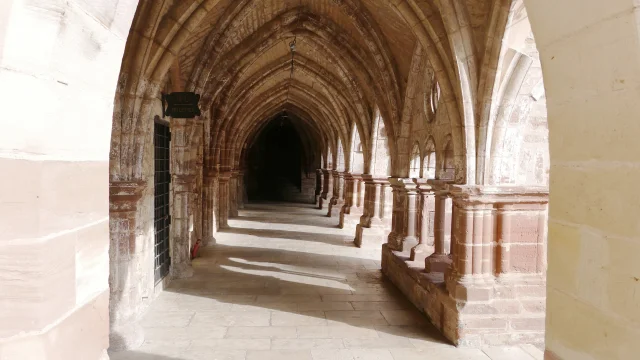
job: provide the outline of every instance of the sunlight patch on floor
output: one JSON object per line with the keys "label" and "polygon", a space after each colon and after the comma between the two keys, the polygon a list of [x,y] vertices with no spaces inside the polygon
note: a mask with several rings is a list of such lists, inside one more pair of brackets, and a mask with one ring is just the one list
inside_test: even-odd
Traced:
{"label": "sunlight patch on floor", "polygon": [[319,275],[311,274],[307,275],[283,272],[264,270],[250,270],[232,266],[222,265],[220,267],[229,271],[259,276],[276,278],[281,280],[299,284],[319,286],[330,288],[348,290],[353,290],[353,287],[335,280],[325,279]]}

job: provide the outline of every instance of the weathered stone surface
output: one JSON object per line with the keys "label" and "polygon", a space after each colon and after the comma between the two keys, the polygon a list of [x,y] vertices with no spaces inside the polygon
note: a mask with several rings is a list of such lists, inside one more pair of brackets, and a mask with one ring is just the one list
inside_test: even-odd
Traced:
{"label": "weathered stone surface", "polygon": [[[0,97],[4,103],[0,136],[0,216],[0,284],[4,315],[11,321],[0,322],[0,347],[7,358],[69,358],[66,336],[74,332],[55,330],[69,320],[85,330],[83,308],[110,289],[110,303],[95,302],[98,314],[109,308],[113,347],[135,346],[143,340],[136,322],[168,281],[154,282],[154,121],[169,123],[171,130],[171,229],[172,275],[190,276],[192,247],[199,241],[213,245],[218,228],[226,228],[245,204],[247,153],[267,122],[287,111],[300,139],[301,182],[289,199],[314,200],[332,216],[340,212],[340,223],[359,246],[375,248],[388,241],[397,259],[382,259],[398,285],[429,313],[445,335],[468,345],[541,341],[543,311],[547,311],[547,357],[611,359],[610,347],[623,359],[637,355],[640,315],[633,297],[639,276],[633,255],[638,253],[637,148],[638,23],[634,3],[621,1],[567,0],[560,6],[542,1],[467,1],[462,3],[358,0],[284,2],[230,1],[4,1],[0,2]],[[193,91],[201,95],[202,116],[192,119],[162,119],[161,93]],[[461,185],[437,190],[433,200],[433,226],[422,196],[398,184],[392,198],[386,179],[420,178]],[[105,358],[102,327],[79,335],[82,359]],[[547,250],[547,215],[533,195],[513,201],[521,186],[551,188],[552,199]],[[333,176],[334,172],[369,176],[369,185],[361,187],[362,208]],[[49,350],[47,334],[61,341],[61,348]],[[552,137],[547,126],[547,91],[549,98]],[[330,180],[312,178],[317,168]],[[449,296],[432,299],[440,291]],[[350,352],[335,356],[358,357]]]}

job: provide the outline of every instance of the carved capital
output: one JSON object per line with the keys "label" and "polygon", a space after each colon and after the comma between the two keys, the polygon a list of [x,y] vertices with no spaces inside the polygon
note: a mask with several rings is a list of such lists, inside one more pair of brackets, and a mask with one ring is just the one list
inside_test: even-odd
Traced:
{"label": "carved capital", "polygon": [[418,186],[411,178],[389,178],[389,182],[394,190],[394,192],[415,193],[417,192]]}
{"label": "carved capital", "polygon": [[478,204],[500,204],[504,206],[520,204],[537,204],[544,207],[548,202],[549,191],[547,187],[519,186],[475,186],[453,185],[448,185],[447,188],[456,203],[469,205]]}
{"label": "carved capital", "polygon": [[142,181],[121,181],[115,182],[111,181],[109,185],[109,204],[110,212],[120,212],[135,211],[138,200],[140,200],[143,192],[146,187],[146,182]]}

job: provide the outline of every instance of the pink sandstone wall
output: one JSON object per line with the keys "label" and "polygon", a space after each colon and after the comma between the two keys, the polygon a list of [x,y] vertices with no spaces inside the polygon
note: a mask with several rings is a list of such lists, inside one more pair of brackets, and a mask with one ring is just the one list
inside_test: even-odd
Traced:
{"label": "pink sandstone wall", "polygon": [[2,107],[0,142],[0,275],[0,360],[98,359],[107,357],[109,322],[109,261],[108,164],[114,96],[125,43],[138,1],[80,1],[30,2],[6,0],[0,2],[0,100]]}

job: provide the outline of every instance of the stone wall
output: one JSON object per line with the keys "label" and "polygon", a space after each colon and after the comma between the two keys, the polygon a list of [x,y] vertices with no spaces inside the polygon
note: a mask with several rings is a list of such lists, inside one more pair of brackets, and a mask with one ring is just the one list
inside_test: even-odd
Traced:
{"label": "stone wall", "polygon": [[308,177],[305,173],[301,173],[301,188],[292,185],[282,189],[281,194],[283,200],[296,203],[315,204],[316,178],[315,174],[310,174]]}
{"label": "stone wall", "polygon": [[0,357],[4,360],[46,359],[107,359],[106,350],[109,345],[109,151],[114,98],[122,56],[137,2],[80,1],[30,2],[6,0],[0,3],[0,95],[2,106],[0,145],[0,310]]}
{"label": "stone wall", "polygon": [[633,359],[640,353],[640,309],[637,294],[640,284],[640,270],[637,259],[640,252],[640,232],[637,215],[640,211],[637,185],[640,178],[638,155],[640,76],[637,65],[640,60],[637,6],[629,1],[606,2],[570,0],[551,11],[545,1],[525,0],[527,9],[540,54],[547,96],[549,123],[551,163],[549,229],[549,259],[547,301],[546,344],[549,359]]}

